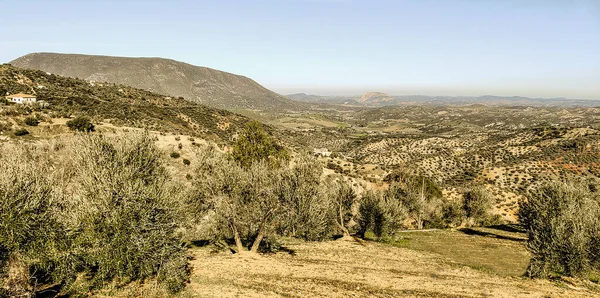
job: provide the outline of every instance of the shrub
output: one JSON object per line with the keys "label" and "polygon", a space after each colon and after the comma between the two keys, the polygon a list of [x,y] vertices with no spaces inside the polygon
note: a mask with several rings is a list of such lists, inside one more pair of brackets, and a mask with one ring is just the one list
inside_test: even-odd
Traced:
{"label": "shrub", "polygon": [[235,161],[243,167],[248,168],[253,163],[261,161],[265,161],[272,164],[276,164],[282,161],[288,160],[289,156],[287,150],[275,142],[264,130],[259,122],[255,121],[251,121],[246,126],[244,131],[233,146],[231,154]]}
{"label": "shrub", "polygon": [[463,204],[459,201],[445,201],[442,207],[442,220],[444,224],[444,227],[457,227],[462,224],[466,217],[465,212],[463,208]]}
{"label": "shrub", "polygon": [[39,124],[39,120],[35,117],[29,116],[31,117],[27,117],[24,119],[24,123],[28,126],[37,126]]}
{"label": "shrub", "polygon": [[59,282],[69,270],[68,265],[63,258],[66,247],[65,227],[59,222],[57,215],[60,209],[58,205],[58,194],[50,178],[49,165],[44,159],[23,147],[7,149],[12,153],[0,158],[0,286],[0,297],[4,288],[6,296],[27,296],[35,291],[35,279],[50,279]]}
{"label": "shrub", "polygon": [[170,157],[176,159],[180,157],[180,154],[176,152],[172,152],[170,155]]}
{"label": "shrub", "polygon": [[183,164],[187,166],[189,166],[191,163],[189,159],[183,159]]}
{"label": "shrub", "polygon": [[15,136],[21,136],[28,135],[29,133],[29,131],[23,128],[19,129],[16,129],[14,133]]}
{"label": "shrub", "polygon": [[488,192],[484,187],[478,186],[469,191],[464,194],[464,200],[463,207],[466,216],[469,222],[469,225],[474,226],[490,225],[499,223],[500,219],[491,213],[493,207],[495,202],[493,195]]}
{"label": "shrub", "polygon": [[147,134],[141,135],[129,135],[116,139],[90,135],[79,137],[80,144],[75,146],[74,153],[79,187],[76,193],[77,206],[75,212],[78,224],[77,233],[74,241],[77,247],[83,248],[80,256],[92,285],[100,285],[105,282],[113,280],[123,282],[155,276],[160,283],[174,293],[183,288],[187,279],[187,256],[180,237],[175,232],[181,225],[177,211],[181,192],[174,185],[161,157],[162,153],[156,147],[152,138]]}
{"label": "shrub", "polygon": [[406,209],[396,195],[394,187],[383,192],[379,191],[369,191],[364,194],[359,206],[359,214],[358,219],[359,229],[358,233],[360,237],[364,238],[366,232],[371,230],[379,238],[393,236],[397,230],[403,226],[403,221],[407,218],[407,213]]}
{"label": "shrub", "polygon": [[93,132],[95,128],[94,129],[94,125],[91,122],[89,117],[81,116],[80,116],[66,122],[66,124],[71,130],[83,132]]}
{"label": "shrub", "polygon": [[322,240],[331,236],[332,230],[334,224],[332,212],[332,201],[327,192],[327,184],[322,182],[320,178],[323,170],[321,165],[314,157],[307,155],[302,155],[295,162],[293,167],[282,170],[280,184],[279,182],[278,192],[282,198],[283,217],[279,219],[277,227],[279,234],[284,235],[298,237],[309,241]]}
{"label": "shrub", "polygon": [[532,277],[544,277],[555,274],[561,274],[570,276],[581,277],[591,272],[600,270],[600,197],[597,190],[586,183],[570,183],[550,182],[529,193],[527,200],[521,201],[518,216],[521,223],[527,230],[529,238],[527,247],[532,255],[527,274]]}

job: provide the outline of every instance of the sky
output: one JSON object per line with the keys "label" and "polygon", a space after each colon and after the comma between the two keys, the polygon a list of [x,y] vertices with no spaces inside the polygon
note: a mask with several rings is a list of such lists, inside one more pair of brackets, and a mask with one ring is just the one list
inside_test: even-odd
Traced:
{"label": "sky", "polygon": [[397,0],[393,1],[313,0],[128,1],[65,1],[12,1],[0,0],[0,64],[32,52],[53,52],[138,57],[162,57],[248,76],[268,88],[283,94],[300,92],[324,95],[354,95],[372,91],[386,92],[395,95],[511,95],[600,99],[600,0]]}

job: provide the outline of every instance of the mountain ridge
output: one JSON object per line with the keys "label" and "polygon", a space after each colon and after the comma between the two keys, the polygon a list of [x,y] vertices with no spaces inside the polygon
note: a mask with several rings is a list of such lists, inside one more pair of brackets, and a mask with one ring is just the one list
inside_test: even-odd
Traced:
{"label": "mountain ridge", "polygon": [[272,109],[280,110],[296,107],[296,103],[266,88],[248,77],[166,58],[150,57],[121,57],[101,55],[67,54],[42,52],[27,54],[8,63],[17,67],[35,69],[60,75],[98,82],[106,82],[126,85],[176,97],[180,97],[213,107],[229,109],[255,109],[259,110]]}

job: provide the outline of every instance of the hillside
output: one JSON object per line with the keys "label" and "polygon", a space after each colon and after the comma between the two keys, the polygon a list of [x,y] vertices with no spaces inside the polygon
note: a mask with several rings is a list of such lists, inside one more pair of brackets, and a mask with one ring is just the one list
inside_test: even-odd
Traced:
{"label": "hillside", "polygon": [[116,83],[130,86],[176,97],[183,97],[192,101],[214,107],[229,109],[256,109],[261,110],[272,109],[283,110],[293,107],[298,104],[265,88],[249,78],[209,68],[196,66],[168,59],[158,58],[133,58],[87,55],[47,53],[31,53],[10,62],[13,66],[35,69],[59,75],[83,79],[87,81]]}
{"label": "hillside", "polygon": [[174,98],[144,90],[121,85],[106,83],[92,83],[79,79],[64,77],[36,70],[23,69],[8,65],[0,65],[0,94],[30,93],[37,96],[38,101],[44,101],[48,106],[37,105],[25,106],[10,104],[2,108],[4,116],[16,116],[24,114],[38,114],[48,118],[66,118],[79,115],[90,116],[94,122],[109,122],[114,125],[121,126],[135,127],[164,132],[188,134],[218,140],[228,141],[249,119],[240,115],[224,110],[214,108],[180,99]]}

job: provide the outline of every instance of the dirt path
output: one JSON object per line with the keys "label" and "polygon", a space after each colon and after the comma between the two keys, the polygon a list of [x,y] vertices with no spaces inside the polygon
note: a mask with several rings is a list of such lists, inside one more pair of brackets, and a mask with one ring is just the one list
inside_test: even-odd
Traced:
{"label": "dirt path", "polygon": [[545,280],[531,280],[519,277],[504,277],[453,264],[438,255],[371,242],[363,243],[344,241],[330,241],[319,243],[305,243],[297,242],[287,246],[293,253],[280,253],[273,255],[250,257],[234,255],[227,253],[213,253],[207,248],[194,249],[193,272],[188,291],[199,297],[600,297],[599,295],[582,288],[576,289],[563,284],[559,285]]}

